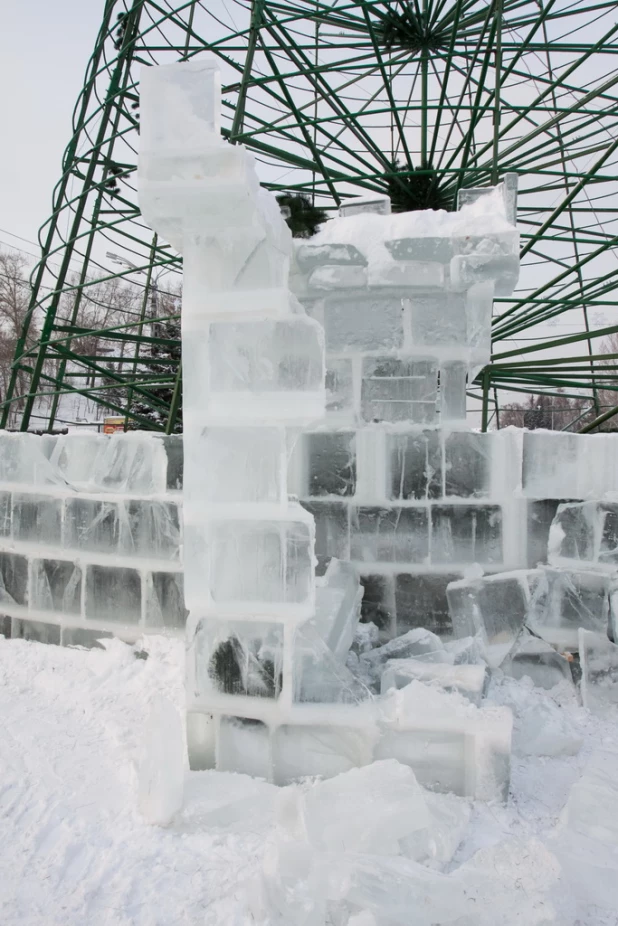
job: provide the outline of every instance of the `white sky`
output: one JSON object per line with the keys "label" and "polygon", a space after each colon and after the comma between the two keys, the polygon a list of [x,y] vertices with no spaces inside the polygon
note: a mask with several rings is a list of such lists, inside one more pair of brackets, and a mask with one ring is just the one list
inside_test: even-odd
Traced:
{"label": "white sky", "polygon": [[38,229],[50,213],[53,188],[60,176],[62,154],[70,138],[72,113],[99,27],[104,4],[103,0],[0,0],[0,188],[0,248],[4,242],[36,253],[31,245],[12,237],[8,233],[35,241]]}

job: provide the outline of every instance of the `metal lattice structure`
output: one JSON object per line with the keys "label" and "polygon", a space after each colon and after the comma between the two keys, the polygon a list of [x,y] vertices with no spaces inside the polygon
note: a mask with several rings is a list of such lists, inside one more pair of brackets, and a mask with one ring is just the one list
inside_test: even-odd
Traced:
{"label": "metal lattice structure", "polygon": [[618,403],[618,353],[598,353],[603,338],[617,332],[618,242],[618,28],[614,0],[413,0],[404,2],[376,0],[186,0],[108,0],[77,106],[50,217],[39,233],[42,256],[31,277],[32,297],[3,408],[3,426],[51,428],[76,418],[76,401],[105,408],[139,426],[171,431],[178,427],[181,373],[177,320],[181,259],[143,224],[137,203],[136,169],[139,134],[139,68],[214,53],[222,68],[224,137],[255,152],[262,181],[271,189],[305,193],[318,205],[333,210],[346,197],[372,191],[389,192],[396,208],[454,208],[459,189],[493,184],[508,171],[519,174],[518,218],[522,235],[522,275],[515,296],[495,303],[493,360],[469,391],[482,403],[484,427],[517,392],[587,397],[588,418],[610,417]]}

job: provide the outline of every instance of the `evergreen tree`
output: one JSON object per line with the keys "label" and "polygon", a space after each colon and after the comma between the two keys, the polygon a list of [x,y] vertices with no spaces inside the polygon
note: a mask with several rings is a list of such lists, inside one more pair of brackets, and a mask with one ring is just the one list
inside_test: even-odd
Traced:
{"label": "evergreen tree", "polygon": [[308,238],[315,234],[319,226],[327,220],[327,211],[315,206],[310,197],[304,194],[288,193],[283,193],[276,196],[278,203],[294,238]]}

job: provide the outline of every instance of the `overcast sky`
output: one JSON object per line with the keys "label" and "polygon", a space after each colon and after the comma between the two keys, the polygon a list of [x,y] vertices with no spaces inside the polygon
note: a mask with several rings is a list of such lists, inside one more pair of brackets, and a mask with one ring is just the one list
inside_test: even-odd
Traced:
{"label": "overcast sky", "polygon": [[0,0],[1,23],[0,46],[0,242],[33,250],[32,246],[8,234],[36,241],[36,232],[50,212],[53,187],[60,177],[62,153],[70,138],[72,113],[99,27],[104,4],[103,0]]}

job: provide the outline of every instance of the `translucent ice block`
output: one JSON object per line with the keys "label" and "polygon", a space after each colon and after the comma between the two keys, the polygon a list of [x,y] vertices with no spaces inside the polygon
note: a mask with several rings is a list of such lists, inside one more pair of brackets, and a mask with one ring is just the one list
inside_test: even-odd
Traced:
{"label": "translucent ice block", "polygon": [[92,433],[90,434],[76,434],[60,435],[55,445],[50,458],[51,465],[66,479],[67,483],[76,488],[80,489],[92,487],[96,461],[99,454],[104,452],[108,437]]}
{"label": "translucent ice block", "polygon": [[577,650],[579,627],[606,635],[608,629],[610,580],[607,574],[590,570],[580,571],[547,567],[541,569],[541,574],[532,598],[527,618],[527,624],[531,631],[549,643],[563,650]]}
{"label": "translucent ice block", "polygon": [[503,559],[502,544],[502,511],[500,506],[494,505],[434,505],[431,511],[432,528],[431,555],[431,563],[454,565],[476,563],[491,565],[501,563]]}
{"label": "translucent ice block", "polygon": [[197,622],[190,645],[188,670],[192,695],[199,699],[222,695],[239,695],[275,699],[280,695],[282,683],[283,626],[277,623],[220,620],[213,618],[203,618]]}
{"label": "translucent ice block", "polygon": [[147,627],[152,628],[181,629],[185,626],[187,614],[184,604],[183,574],[171,572],[154,572],[147,576],[145,594],[146,594],[145,621]]}
{"label": "translucent ice block", "polygon": [[457,347],[461,350],[468,342],[465,296],[459,293],[447,292],[438,294],[422,293],[411,295],[407,301],[411,322],[411,338],[414,348],[423,347]]}
{"label": "translucent ice block", "polygon": [[578,645],[582,672],[581,691],[584,707],[601,716],[611,716],[618,706],[618,646],[610,641],[606,635],[585,630],[580,628]]}
{"label": "translucent ice block", "polygon": [[376,358],[370,357],[363,360],[361,396],[362,416],[365,421],[409,421],[422,424],[431,424],[435,420],[437,392],[437,363],[431,359],[413,358],[400,359],[392,358]]}
{"label": "translucent ice block", "polygon": [[86,582],[84,604],[86,618],[91,620],[110,621],[123,624],[138,624],[141,619],[142,593],[140,573],[136,569],[87,565],[86,570]]}
{"label": "translucent ice block", "polygon": [[190,609],[198,608],[209,600],[229,612],[251,613],[269,611],[273,606],[288,612],[301,610],[303,615],[313,607],[313,523],[298,505],[298,515],[289,514],[287,520],[257,519],[209,520],[207,524],[191,519],[185,521],[185,562],[187,604]]}
{"label": "translucent ice block", "polygon": [[326,392],[326,413],[337,414],[352,413],[354,407],[353,372],[351,359],[336,359],[332,358],[327,360],[325,384]]}
{"label": "translucent ice block", "polygon": [[583,438],[575,434],[556,432],[537,431],[524,433],[523,452],[523,489],[526,496],[534,498],[581,498],[580,492],[581,480],[579,462],[579,450],[580,442]]}
{"label": "translucent ice block", "polygon": [[138,782],[139,810],[146,823],[163,826],[168,825],[182,807],[184,788],[184,741],[181,718],[172,702],[160,695],[156,695],[147,721],[138,770]]}
{"label": "translucent ice block", "polygon": [[451,261],[450,270],[451,283],[455,289],[465,289],[476,284],[488,282],[495,283],[497,296],[510,296],[519,278],[519,233],[514,229],[509,231],[489,233],[483,236],[479,235],[458,236],[453,238],[455,254]]}
{"label": "translucent ice block", "polygon": [[224,716],[220,720],[217,744],[217,770],[228,771],[269,779],[271,774],[270,738],[268,729],[263,723],[242,717]]}
{"label": "translucent ice block", "polygon": [[219,136],[220,80],[218,61],[214,56],[207,56],[195,61],[143,69],[140,78],[140,96],[142,111],[148,113],[141,130],[141,148],[162,151],[169,149],[197,149],[211,146]]}
{"label": "translucent ice block", "polygon": [[93,485],[97,490],[120,493],[151,494],[165,491],[167,480],[167,456],[161,438],[140,433],[130,434],[115,434],[103,443],[96,459],[92,476]]}
{"label": "translucent ice block", "polygon": [[[191,420],[225,424],[235,420],[248,422],[290,421],[300,423],[320,418],[324,408],[324,349],[322,328],[314,321],[302,314],[283,319],[239,322],[213,322],[207,332],[187,330],[183,331],[183,378],[185,402],[185,416]],[[203,337],[207,335],[207,355],[205,358]]]}
{"label": "translucent ice block", "polygon": [[50,610],[65,614],[80,614],[81,608],[82,569],[73,562],[54,560],[33,560],[31,565],[32,577],[31,605],[36,609]]}
{"label": "translucent ice block", "polygon": [[476,705],[480,705],[485,682],[486,668],[482,665],[450,665],[446,663],[429,663],[414,659],[396,659],[388,661],[381,678],[381,690],[383,694],[391,688],[399,689],[404,687],[414,679],[449,692],[455,691]]}
{"label": "translucent ice block", "polygon": [[26,605],[28,600],[28,559],[24,556],[6,552],[0,552],[0,601],[12,604]]}
{"label": "translucent ice block", "polygon": [[357,704],[369,698],[369,691],[347,667],[342,659],[337,659],[317,631],[313,621],[307,621],[295,631],[293,641],[293,701],[301,703],[324,703]]}
{"label": "translucent ice block", "polygon": [[326,340],[326,347],[329,352],[350,352],[397,349],[403,347],[404,325],[401,294],[385,295],[379,291],[371,292],[365,294],[347,295],[328,295],[324,301],[324,324]]}
{"label": "translucent ice block", "polygon": [[452,432],[445,437],[444,446],[445,496],[487,498],[491,493],[492,464],[494,461],[494,453],[495,439],[493,434],[473,432]]}
{"label": "translucent ice block", "polygon": [[468,369],[466,363],[454,361],[449,363],[443,363],[440,369],[440,413],[442,422],[451,421],[466,421],[466,386]]}
{"label": "translucent ice block", "polygon": [[311,500],[311,502],[304,501],[302,507],[315,518],[315,554],[318,562],[317,574],[322,576],[332,556],[345,561],[350,558],[350,540],[349,507],[345,501],[333,501]]}
{"label": "translucent ice block", "polygon": [[356,448],[355,431],[337,431],[335,432],[316,432],[303,435],[301,451],[303,456],[304,482],[301,493],[302,498],[331,495],[340,496],[354,495],[356,484]]}
{"label": "translucent ice block", "polygon": [[411,629],[424,627],[437,635],[447,637],[451,636],[453,631],[446,594],[448,584],[461,578],[461,573],[401,573],[395,577],[395,592],[397,611],[397,632],[402,635]]}
{"label": "translucent ice block", "polygon": [[119,552],[121,520],[117,503],[79,497],[66,499],[64,515],[64,549],[74,549],[113,554]]}
{"label": "translucent ice block", "polygon": [[366,663],[380,672],[387,666],[390,660],[401,660],[417,658],[433,662],[451,662],[444,649],[444,645],[437,635],[424,628],[415,628],[383,645],[364,654],[362,658]]}
{"label": "translucent ice block", "polygon": [[323,265],[367,266],[367,261],[363,254],[353,245],[333,243],[323,244],[297,243],[296,252],[296,259],[300,268],[307,273]]}
{"label": "translucent ice block", "polygon": [[456,851],[463,838],[471,816],[470,802],[453,794],[440,794],[426,791],[425,798],[429,819],[428,825],[412,833],[400,840],[401,854],[436,870],[443,870],[451,862]]}
{"label": "translucent ice block", "polygon": [[256,503],[287,504],[286,481],[287,454],[284,428],[247,426],[243,427],[208,427],[193,435],[186,450],[184,488],[185,498],[211,504],[244,503]]}
{"label": "translucent ice block", "polygon": [[388,448],[390,464],[389,498],[405,500],[419,500],[440,498],[442,494],[442,445],[440,433],[434,429],[407,435],[389,435],[388,440]]}
{"label": "translucent ice block", "polygon": [[367,283],[367,271],[365,267],[353,265],[336,265],[334,266],[323,266],[317,267],[310,273],[307,283],[309,289],[315,289],[319,291],[348,290],[357,288],[364,289]]}
{"label": "translucent ice block", "polygon": [[273,739],[273,770],[275,783],[282,785],[306,776],[319,776],[329,778],[358,766],[364,766],[371,762],[374,742],[377,734],[369,723],[360,729],[322,725],[293,725],[289,724],[276,728]]}
{"label": "translucent ice block", "polygon": [[354,638],[360,615],[362,592],[357,571],[350,563],[332,559],[328,566],[324,577],[316,582],[316,593],[315,614],[312,621],[319,636],[337,659],[344,660]]}
{"label": "translucent ice block", "polygon": [[39,544],[59,546],[61,533],[61,515],[62,503],[60,499],[42,495],[28,494],[15,492],[13,496],[13,513],[12,526],[13,536],[15,540]]}
{"label": "translucent ice block", "polygon": [[146,499],[135,499],[120,507],[120,548],[133,556],[171,560],[178,560],[180,543],[180,527],[178,506],[172,503]]}
{"label": "translucent ice block", "polygon": [[484,641],[486,658],[492,667],[497,667],[510,652],[523,628],[530,604],[530,591],[527,573],[512,572],[470,580],[462,580],[447,586],[447,597],[455,636],[459,638],[481,634]]}
{"label": "translucent ice block", "polygon": [[412,563],[425,562],[428,552],[428,513],[426,508],[394,507],[390,508],[370,507],[352,509],[350,518],[351,528],[351,559],[361,562],[391,562]]}
{"label": "translucent ice block", "polygon": [[427,261],[400,260],[392,262],[371,263],[369,269],[369,285],[379,287],[404,287],[414,290],[426,291],[443,290],[445,286],[446,269],[443,263]]}
{"label": "translucent ice block", "polygon": [[611,567],[618,563],[618,505],[610,502],[587,501],[562,504],[558,507],[549,532],[548,555],[550,563],[560,564],[569,561],[582,564],[591,563],[605,564]]}

